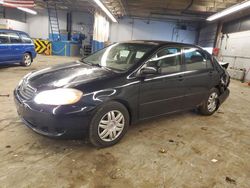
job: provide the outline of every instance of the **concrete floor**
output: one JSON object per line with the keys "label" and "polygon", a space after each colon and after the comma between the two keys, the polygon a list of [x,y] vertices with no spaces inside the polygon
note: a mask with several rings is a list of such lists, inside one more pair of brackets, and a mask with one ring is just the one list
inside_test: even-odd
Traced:
{"label": "concrete floor", "polygon": [[[43,137],[26,128],[17,115],[13,100],[13,90],[23,76],[29,72],[55,64],[70,61],[75,58],[52,57],[38,56],[35,63],[29,68],[19,67],[4,67],[0,69],[0,104],[1,108],[0,115],[0,187],[63,187],[67,188],[74,187],[159,187],[182,187],[186,188],[205,187],[231,187],[250,188],[250,86],[232,80],[230,98],[226,101],[217,113],[210,117],[201,116],[193,112],[185,112],[138,124],[131,127],[126,135],[120,143],[112,147],[98,150],[84,141],[60,140],[55,140]],[[2,96],[9,93],[10,97]]]}

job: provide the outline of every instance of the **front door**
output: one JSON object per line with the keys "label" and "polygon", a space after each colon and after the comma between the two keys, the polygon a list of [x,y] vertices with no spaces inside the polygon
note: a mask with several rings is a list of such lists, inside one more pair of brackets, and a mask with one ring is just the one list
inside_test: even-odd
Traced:
{"label": "front door", "polygon": [[159,73],[152,75],[146,75],[142,82],[140,86],[139,103],[139,119],[145,119],[156,116],[173,112],[178,111],[182,108],[183,100],[185,93],[185,89],[183,86],[182,70],[181,61],[181,49],[174,47],[165,47],[158,52],[155,57],[148,61],[143,67],[153,67],[157,69]]}
{"label": "front door", "polygon": [[0,63],[2,63],[9,62],[11,58],[11,52],[9,44],[9,39],[8,35],[4,32],[0,32]]}

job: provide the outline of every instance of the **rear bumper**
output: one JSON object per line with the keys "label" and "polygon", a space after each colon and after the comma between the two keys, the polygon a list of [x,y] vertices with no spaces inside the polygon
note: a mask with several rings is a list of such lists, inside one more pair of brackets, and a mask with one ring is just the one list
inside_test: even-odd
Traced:
{"label": "rear bumper", "polygon": [[32,62],[37,56],[37,52],[34,51],[32,54]]}
{"label": "rear bumper", "polygon": [[220,105],[229,97],[230,91],[231,90],[227,89],[219,96],[219,99]]}

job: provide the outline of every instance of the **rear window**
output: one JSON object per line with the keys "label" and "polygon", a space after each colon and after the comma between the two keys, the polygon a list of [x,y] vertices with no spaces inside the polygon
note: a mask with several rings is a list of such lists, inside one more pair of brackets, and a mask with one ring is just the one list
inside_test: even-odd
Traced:
{"label": "rear window", "polygon": [[20,35],[22,39],[22,40],[24,43],[28,43],[28,44],[32,43],[32,41],[28,35],[23,33],[20,34]]}
{"label": "rear window", "polygon": [[0,44],[5,44],[9,43],[9,39],[7,33],[1,32],[0,33]]}
{"label": "rear window", "polygon": [[12,44],[21,43],[22,43],[22,41],[18,34],[13,32],[14,33],[8,33],[9,37],[10,37],[10,41]]}

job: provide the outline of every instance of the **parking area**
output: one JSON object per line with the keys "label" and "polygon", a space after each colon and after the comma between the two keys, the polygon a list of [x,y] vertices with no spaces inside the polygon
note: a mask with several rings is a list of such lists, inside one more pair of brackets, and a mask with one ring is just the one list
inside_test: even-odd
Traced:
{"label": "parking area", "polygon": [[232,80],[230,87],[231,93],[229,98],[213,116],[201,116],[194,111],[190,111],[167,116],[139,123],[130,127],[128,132],[119,144],[109,148],[97,149],[91,146],[86,139],[78,140],[55,140],[38,135],[26,127],[21,121],[17,115],[13,100],[13,91],[20,79],[27,73],[64,62],[68,62],[78,59],[53,56],[43,56],[39,55],[31,68],[8,66],[2,66],[0,70],[0,78],[1,82],[0,99],[1,108],[0,115],[0,187],[38,187],[146,187],[183,187],[187,188],[200,187],[250,187],[250,115],[250,89],[247,84]]}

